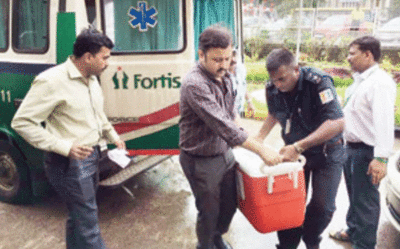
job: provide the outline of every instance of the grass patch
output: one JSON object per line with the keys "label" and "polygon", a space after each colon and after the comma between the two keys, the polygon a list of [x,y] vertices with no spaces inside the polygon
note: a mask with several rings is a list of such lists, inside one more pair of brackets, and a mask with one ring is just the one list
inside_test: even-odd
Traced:
{"label": "grass patch", "polygon": [[269,78],[268,74],[265,67],[265,62],[263,61],[259,61],[257,62],[245,62],[245,64],[247,71],[247,76],[246,78],[247,82],[250,82],[254,84],[259,84],[264,85],[264,84]]}
{"label": "grass patch", "polygon": [[[258,120],[263,120],[267,117],[268,113],[268,108],[265,102],[262,102],[258,100],[255,98],[251,98],[251,100],[255,109],[254,118]],[[265,88],[265,85],[263,84],[257,83],[259,84],[252,83],[248,83],[247,85],[247,89],[250,94],[255,91],[261,90]],[[250,118],[251,118],[251,114],[248,112],[247,107],[247,102],[245,105],[245,117]]]}

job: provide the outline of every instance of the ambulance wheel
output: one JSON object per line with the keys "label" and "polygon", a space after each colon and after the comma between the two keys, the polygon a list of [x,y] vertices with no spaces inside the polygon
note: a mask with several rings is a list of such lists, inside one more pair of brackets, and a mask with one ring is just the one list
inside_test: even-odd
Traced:
{"label": "ambulance wheel", "polygon": [[29,170],[21,154],[18,149],[8,143],[8,142],[0,140],[0,201],[11,203],[18,203],[18,204],[31,202],[32,198],[32,193],[30,179],[29,174]]}

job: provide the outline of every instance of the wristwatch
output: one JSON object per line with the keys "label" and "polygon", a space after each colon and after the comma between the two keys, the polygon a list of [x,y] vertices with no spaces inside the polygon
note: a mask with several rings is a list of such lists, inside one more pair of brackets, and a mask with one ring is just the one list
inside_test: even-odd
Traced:
{"label": "wristwatch", "polygon": [[374,157],[374,159],[382,163],[383,163],[387,164],[388,162],[388,158],[378,157]]}

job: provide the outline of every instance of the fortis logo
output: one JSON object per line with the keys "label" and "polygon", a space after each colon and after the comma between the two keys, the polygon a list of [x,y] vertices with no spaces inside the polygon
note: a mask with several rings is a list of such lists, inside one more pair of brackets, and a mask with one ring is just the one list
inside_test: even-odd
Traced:
{"label": "fortis logo", "polygon": [[116,72],[112,78],[114,85],[114,89],[140,89],[138,88],[144,89],[148,89],[169,88],[167,89],[176,88],[181,88],[180,76],[173,76],[171,72],[166,75],[163,74],[159,77],[155,77],[151,78],[149,77],[145,77],[141,74],[134,74],[131,82],[129,76],[123,71],[119,69],[118,71],[121,71],[121,73]]}

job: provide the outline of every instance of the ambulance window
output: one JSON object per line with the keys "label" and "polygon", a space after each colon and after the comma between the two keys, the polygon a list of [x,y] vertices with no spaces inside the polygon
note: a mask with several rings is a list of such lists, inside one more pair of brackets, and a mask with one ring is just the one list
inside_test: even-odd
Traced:
{"label": "ambulance window", "polygon": [[13,7],[13,47],[17,52],[28,53],[43,53],[47,51],[48,45],[48,13],[50,1],[40,0],[15,0]]}
{"label": "ambulance window", "polygon": [[8,20],[9,14],[9,0],[0,0],[0,51],[4,51],[7,49],[8,45],[8,28],[9,24]]}
{"label": "ambulance window", "polygon": [[184,43],[184,28],[183,24],[184,20],[183,13],[183,0],[149,0],[145,1],[137,0],[103,0],[104,5],[103,8],[105,25],[104,29],[106,33],[115,43],[114,52],[138,53],[143,52],[157,52],[178,51],[183,49]]}
{"label": "ambulance window", "polygon": [[93,0],[85,0],[87,11],[88,20],[90,24],[93,24],[96,17],[96,10],[95,1]]}

